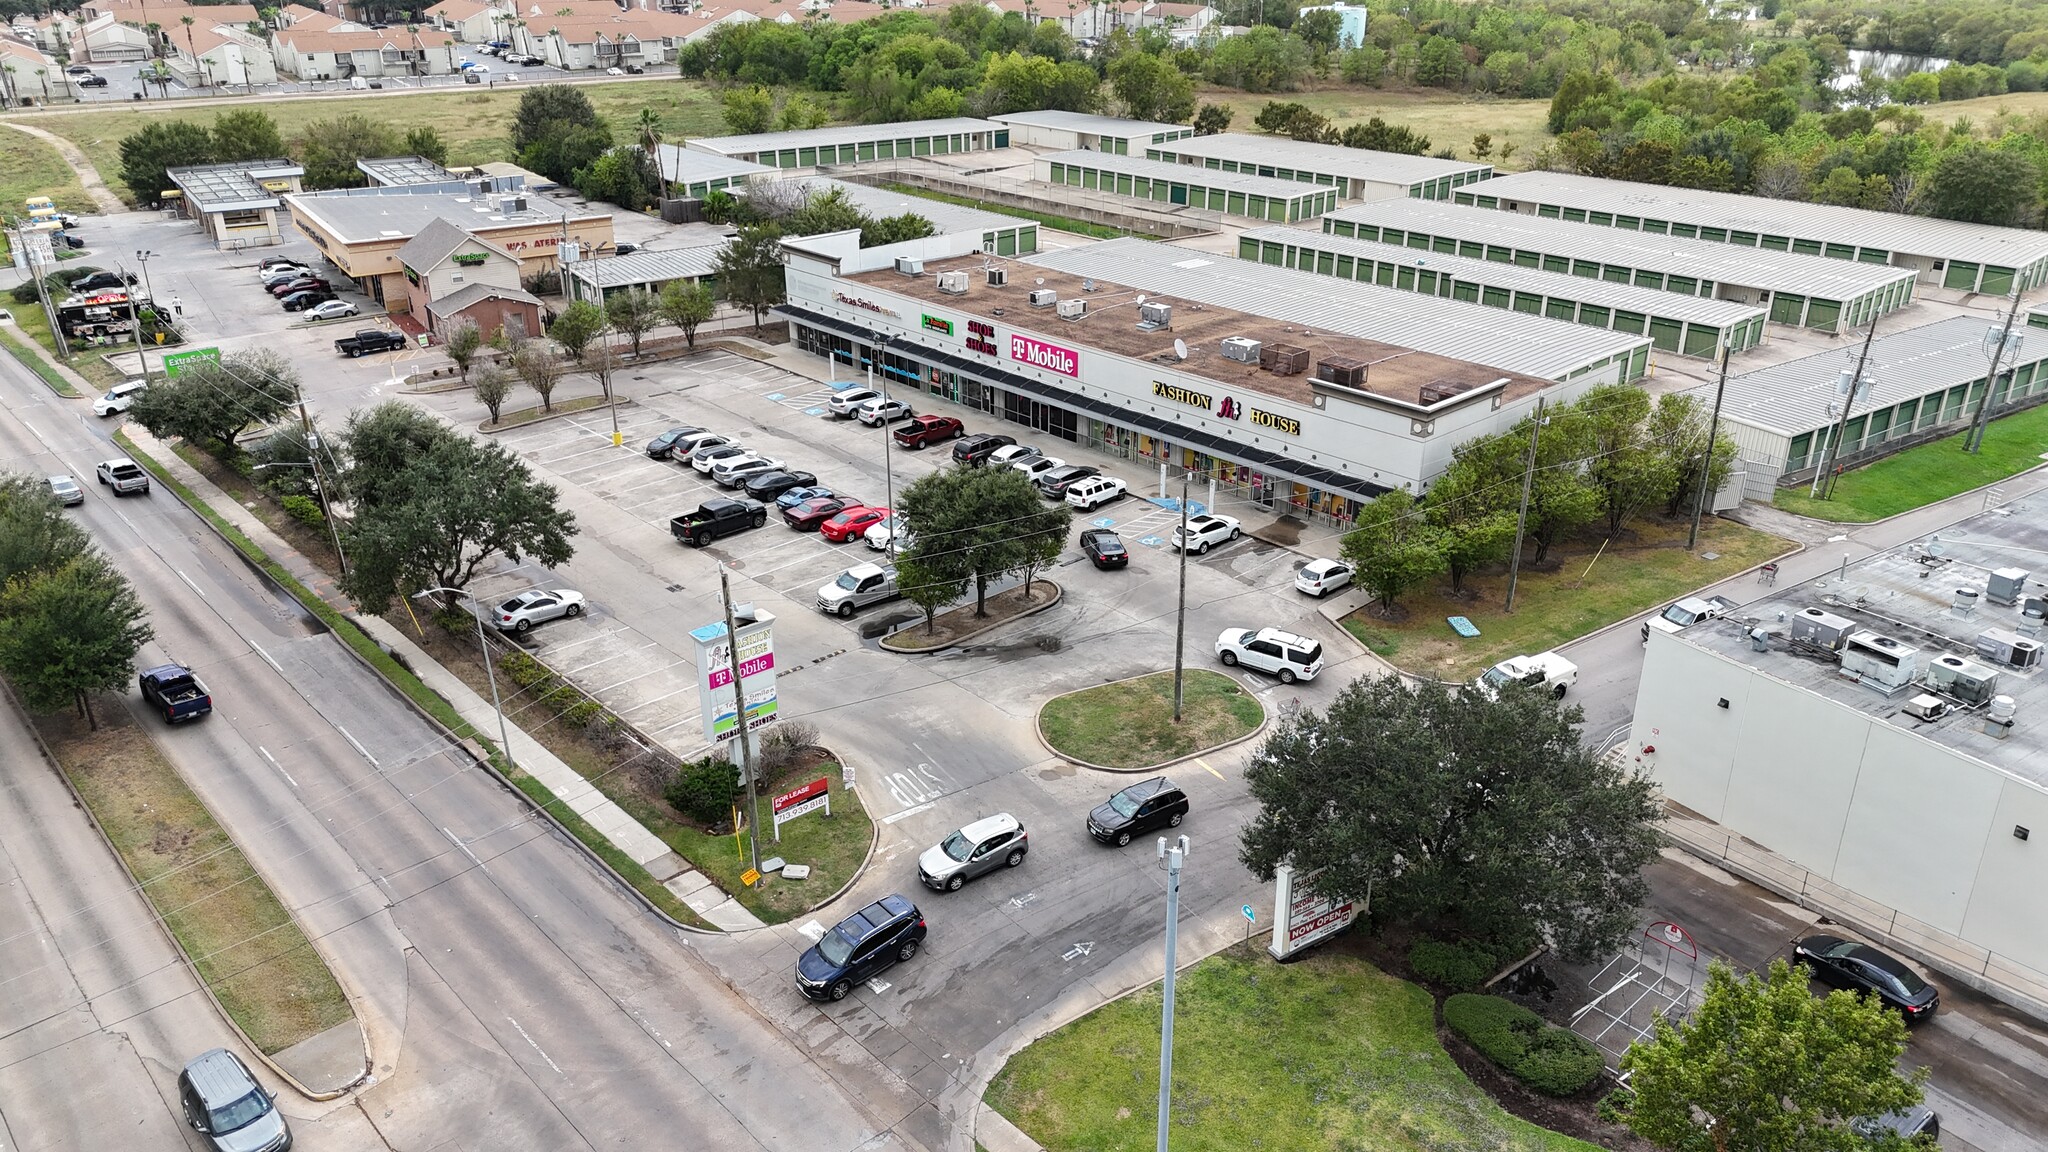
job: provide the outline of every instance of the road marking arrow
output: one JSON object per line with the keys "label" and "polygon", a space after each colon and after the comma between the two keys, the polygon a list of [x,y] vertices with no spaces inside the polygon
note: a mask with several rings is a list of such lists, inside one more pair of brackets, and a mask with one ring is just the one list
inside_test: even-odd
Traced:
{"label": "road marking arrow", "polygon": [[1078,957],[1085,957],[1091,953],[1094,946],[1094,941],[1079,942],[1063,955],[1063,959],[1070,962]]}
{"label": "road marking arrow", "polygon": [[1036,893],[1028,893],[1022,896],[1014,898],[1008,902],[1015,908],[1021,909],[1036,899]]}

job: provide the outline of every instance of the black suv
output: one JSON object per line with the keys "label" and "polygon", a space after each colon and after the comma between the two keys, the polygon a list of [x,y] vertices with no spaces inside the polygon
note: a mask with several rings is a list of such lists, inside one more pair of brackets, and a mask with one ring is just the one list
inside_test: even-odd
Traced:
{"label": "black suv", "polygon": [[985,433],[969,436],[957,442],[953,448],[952,457],[955,462],[977,467],[984,463],[997,449],[1016,444],[1015,438],[1007,435]]}
{"label": "black suv", "polygon": [[927,933],[926,922],[917,907],[902,895],[891,894],[840,922],[800,956],[794,980],[799,991],[809,999],[838,1001],[847,996],[855,982],[866,979],[897,962],[911,960]]}
{"label": "black suv", "polygon": [[1189,802],[1184,792],[1165,777],[1156,777],[1130,786],[1112,795],[1107,802],[1090,811],[1087,821],[1088,832],[1097,840],[1118,846],[1127,845],[1135,836],[1157,828],[1179,826],[1189,811]]}
{"label": "black suv", "polygon": [[1100,470],[1096,467],[1083,465],[1068,465],[1048,470],[1040,475],[1036,482],[1039,491],[1045,498],[1057,501],[1064,500],[1068,487],[1077,481],[1100,474]]}

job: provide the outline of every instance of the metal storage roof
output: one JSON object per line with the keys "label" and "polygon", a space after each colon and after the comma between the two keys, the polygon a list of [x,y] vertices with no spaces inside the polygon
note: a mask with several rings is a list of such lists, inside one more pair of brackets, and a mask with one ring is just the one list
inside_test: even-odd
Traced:
{"label": "metal storage roof", "polygon": [[[1325,218],[1410,230],[1661,273],[1837,300],[1849,300],[1916,276],[1913,269],[1674,237],[1435,201],[1396,199],[1344,207],[1325,214]],[[1492,187],[1493,180],[1459,190]]]}
{"label": "metal storage roof", "polygon": [[167,170],[168,179],[184,192],[188,202],[208,211],[272,208],[278,207],[280,194],[262,188],[262,181],[304,176],[304,167],[289,159],[267,159],[235,163],[174,167]]}
{"label": "metal storage roof", "polygon": [[871,216],[885,217],[914,213],[930,221],[938,235],[976,233],[1036,226],[1033,221],[874,186],[821,177],[796,177],[778,183],[806,186],[818,195],[834,189],[844,191],[850,203]]}
{"label": "metal storage roof", "polygon": [[1187,166],[1168,161],[1089,150],[1072,150],[1041,155],[1039,163],[1058,163],[1158,181],[1169,181],[1285,200],[1324,194],[1335,190],[1327,186],[1269,177]]}
{"label": "metal storage roof", "polygon": [[1648,338],[1568,322],[1277,267],[1126,237],[1042,253],[1024,262],[1076,275],[1101,278],[1167,296],[1233,308],[1254,315],[1360,337],[1551,380],[1563,380],[1574,370],[1651,345]]}
{"label": "metal storage roof", "polygon": [[440,164],[423,157],[410,155],[402,156],[357,159],[356,166],[377,184],[389,186],[413,184],[440,183],[462,178]]}
{"label": "metal storage roof", "polygon": [[725,242],[668,250],[640,250],[624,255],[577,262],[570,266],[575,279],[605,289],[706,277],[715,273],[719,256],[729,245]]}
{"label": "metal storage roof", "polygon": [[731,178],[747,178],[780,170],[774,167],[736,159],[722,154],[704,152],[664,143],[657,146],[657,159],[664,178],[675,183],[692,184],[711,180]]}
{"label": "metal storage roof", "polygon": [[1762,307],[1617,283],[1481,259],[1450,255],[1290,227],[1268,227],[1244,231],[1243,238],[1292,244],[1306,249],[1422,267],[1460,280],[1550,296],[1724,328],[1764,316]]}
{"label": "metal storage roof", "polygon": [[729,156],[810,147],[833,146],[874,141],[959,134],[989,133],[1002,129],[1003,125],[985,119],[958,117],[954,118],[882,124],[833,126],[815,129],[717,137],[696,137],[688,141],[689,148]]}
{"label": "metal storage roof", "polygon": [[1148,137],[1161,133],[1187,133],[1193,131],[1188,125],[1134,120],[1059,110],[1038,110],[995,115],[988,119],[1001,123],[1096,134],[1120,138]]}
{"label": "metal storage roof", "polygon": [[1354,179],[1404,185],[1425,184],[1447,176],[1466,174],[1481,176],[1492,171],[1491,165],[1291,140],[1287,137],[1226,133],[1191,137],[1150,145],[1150,149],[1184,156],[1273,165]]}
{"label": "metal storage roof", "polygon": [[2021,268],[2048,256],[2048,236],[2040,232],[1965,223],[1904,214],[1612,180],[1533,170],[1466,186],[1461,192],[1532,204],[1548,203],[1742,231],[1835,242],[1910,254]]}

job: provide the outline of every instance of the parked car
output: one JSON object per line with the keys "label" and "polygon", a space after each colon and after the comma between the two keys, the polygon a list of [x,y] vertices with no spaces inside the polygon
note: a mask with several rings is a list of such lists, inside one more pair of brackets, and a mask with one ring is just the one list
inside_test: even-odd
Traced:
{"label": "parked car", "polygon": [[845,509],[825,521],[820,527],[819,532],[825,539],[834,543],[844,543],[863,536],[867,529],[890,517],[890,509],[857,505]]}
{"label": "parked car", "polygon": [[606,68],[606,74],[609,76],[622,76],[626,75],[625,71],[621,68],[616,66]]}
{"label": "parked car", "polygon": [[276,1107],[273,1095],[265,1090],[242,1061],[223,1047],[205,1052],[188,1063],[178,1076],[178,1092],[181,1108],[188,1126],[205,1137],[214,1152],[280,1152],[291,1147],[292,1137],[285,1118]]}
{"label": "parked car", "polygon": [[625,66],[625,71],[629,74],[635,74],[633,75],[643,74],[645,70],[643,66],[639,64],[630,63]]}
{"label": "parked car", "polygon": [[1109,530],[1091,529],[1080,533],[1079,542],[1082,551],[1099,570],[1128,566],[1129,553],[1116,532]]}
{"label": "parked car", "polygon": [[1028,854],[1028,835],[1019,821],[1010,813],[1000,813],[969,824],[953,832],[918,857],[919,880],[933,890],[957,891],[969,880],[1001,867],[1015,868],[1021,865]]}
{"label": "parked car", "polygon": [[885,399],[882,393],[874,389],[860,386],[847,386],[836,392],[827,402],[828,409],[835,418],[842,419],[852,418],[860,406],[870,400]]}
{"label": "parked car", "polygon": [[863,401],[854,411],[855,417],[865,426],[880,427],[894,421],[912,418],[914,414],[912,407],[907,402],[897,399],[879,396]]}
{"label": "parked car", "polygon": [[1295,572],[1294,583],[1297,590],[1318,598],[1352,584],[1354,574],[1352,566],[1344,562],[1329,559],[1320,558],[1309,561]]}
{"label": "parked car", "polygon": [[1274,675],[1283,683],[1313,680],[1323,668],[1323,647],[1314,640],[1275,628],[1253,629],[1225,629],[1216,641],[1215,652],[1225,666],[1241,666]]}
{"label": "parked car", "polygon": [[114,386],[106,393],[93,402],[94,415],[104,417],[127,411],[139,395],[147,389],[147,380],[142,378],[132,378]]}
{"label": "parked car", "polygon": [[1727,615],[1740,607],[1738,603],[1724,596],[1682,598],[1645,622],[1641,629],[1641,638],[1646,644],[1652,629],[1672,634],[1690,626]]}
{"label": "parked car", "polygon": [[691,452],[690,460],[694,470],[708,475],[716,464],[751,455],[751,450],[727,439],[724,443],[707,443]]}
{"label": "parked car", "polygon": [[733,488],[738,487],[754,476],[783,469],[784,461],[749,454],[728,458],[714,464],[710,473],[714,481],[722,487]]}
{"label": "parked car", "polygon": [[366,355],[402,349],[406,346],[406,338],[402,333],[380,328],[360,329],[349,336],[336,339],[334,343],[337,352],[353,359]]}
{"label": "parked car", "polygon": [[1101,474],[1098,467],[1084,465],[1068,465],[1043,472],[1036,480],[1039,492],[1049,500],[1063,501],[1068,487],[1075,482]]}
{"label": "parked car", "polygon": [[358,316],[360,310],[352,303],[335,299],[314,306],[305,310],[305,319],[315,321],[325,321]]}
{"label": "parked car", "polygon": [[1035,446],[1014,443],[998,448],[988,455],[986,462],[991,465],[1013,466],[1020,462],[1042,457],[1042,451]]}
{"label": "parked car", "polygon": [[1924,1105],[1915,1105],[1906,1109],[1874,1117],[1862,1117],[1850,1121],[1849,1128],[1873,1142],[1890,1132],[1909,1141],[1926,1136],[1926,1145],[1931,1145],[1940,1138],[1940,1115]]}
{"label": "parked car", "polygon": [[775,498],[778,509],[786,511],[802,504],[809,500],[830,497],[835,494],[828,486],[812,485],[788,489]]}
{"label": "parked car", "polygon": [[799,531],[817,531],[826,521],[848,508],[860,506],[854,498],[827,494],[806,500],[784,511],[784,519],[791,529]]}
{"label": "parked car", "polygon": [[698,449],[731,443],[730,438],[713,432],[700,430],[685,435],[677,440],[671,449],[670,458],[679,462],[687,462]]}
{"label": "parked car", "polygon": [[646,456],[655,459],[669,459],[680,441],[687,437],[705,430],[692,426],[680,426],[664,432],[649,441],[645,448]]}
{"label": "parked car", "polygon": [[117,495],[132,493],[148,494],[150,487],[149,474],[129,458],[121,457],[99,463],[96,468],[96,479],[101,484],[110,486]]}
{"label": "parked car", "polygon": [[259,273],[259,281],[266,290],[296,278],[314,275],[312,270],[299,264],[285,263],[271,266]]}
{"label": "parked car", "polygon": [[73,506],[83,504],[85,497],[84,491],[74,478],[67,474],[60,474],[47,477],[47,484],[52,496],[64,506]]}
{"label": "parked car", "polygon": [[284,298],[281,302],[283,309],[288,312],[303,311],[319,304],[335,300],[336,296],[330,291],[323,289],[309,289]]}
{"label": "parked car", "polygon": [[1095,840],[1121,847],[1127,845],[1136,836],[1158,828],[1180,826],[1189,811],[1189,803],[1184,791],[1163,776],[1135,783],[1115,793],[1104,803],[1091,810],[1087,818],[1087,830]]}
{"label": "parked car", "polygon": [[332,286],[325,278],[314,276],[300,276],[285,281],[268,289],[274,298],[282,299],[295,293],[312,289],[331,290]]}
{"label": "parked car", "polygon": [[500,603],[495,614],[495,626],[502,631],[526,632],[535,624],[558,618],[579,616],[586,600],[581,593],[570,589],[536,589],[521,593]]}
{"label": "parked car", "polygon": [[294,258],[278,256],[271,256],[259,261],[256,267],[259,279],[267,277],[278,271],[286,269],[302,269],[306,266]]}
{"label": "parked car", "polygon": [[80,75],[91,74],[92,70],[90,66],[80,63],[74,63],[65,68],[66,75]]}
{"label": "parked car", "polygon": [[1579,672],[1576,664],[1553,651],[1507,658],[1493,666],[1475,680],[1475,689],[1490,697],[1495,696],[1510,683],[1545,688],[1561,699],[1576,681]]}
{"label": "parked car", "polygon": [[[1211,547],[1237,539],[1241,533],[1241,526],[1236,518],[1222,515],[1200,514],[1189,518],[1186,524],[1186,545],[1198,554],[1205,554]],[[1175,525],[1169,535],[1169,541],[1176,550],[1183,548],[1182,525]]]}
{"label": "parked car", "polygon": [[1065,467],[1066,463],[1063,459],[1038,455],[1034,455],[1013,461],[1011,466],[1024,474],[1027,479],[1035,485],[1038,479],[1050,471]]}
{"label": "parked car", "polygon": [[870,526],[863,534],[863,539],[870,550],[898,554],[914,544],[914,533],[891,517]]}
{"label": "parked car", "polygon": [[1885,1004],[1902,1012],[1909,1023],[1927,1019],[1935,1013],[1939,999],[1938,990],[1907,965],[1871,946],[1829,935],[1815,935],[1800,940],[1793,949],[1797,961],[1808,965],[1821,982],[1876,996]]}
{"label": "parked car", "polygon": [[848,569],[817,590],[816,603],[821,612],[849,619],[859,608],[897,597],[901,594],[896,570],[892,565],[862,564]]}
{"label": "parked car", "polygon": [[745,482],[743,489],[748,497],[765,503],[775,501],[786,491],[815,484],[817,477],[809,472],[778,470],[755,475]]}
{"label": "parked car", "polygon": [[1086,511],[1121,498],[1127,493],[1128,485],[1123,479],[1107,476],[1096,476],[1082,479],[1068,486],[1065,496],[1065,503],[1074,508]]}
{"label": "parked car", "polygon": [[68,286],[73,293],[81,293],[124,290],[136,282],[131,273],[125,278],[113,271],[101,271],[72,280]]}
{"label": "parked car", "polygon": [[86,88],[101,88],[109,86],[109,81],[107,77],[96,74],[88,74],[77,79],[73,82],[77,87]]}
{"label": "parked car", "polygon": [[140,693],[146,703],[162,713],[167,723],[176,723],[209,715],[212,709],[210,692],[192,670],[179,664],[167,664],[142,671],[138,678]]}
{"label": "parked car", "polygon": [[953,447],[952,458],[955,462],[972,467],[977,467],[987,461],[991,455],[999,449],[1016,444],[1014,437],[1000,434],[982,433],[960,439]]}
{"label": "parked car", "polygon": [[699,548],[705,547],[715,539],[762,526],[766,521],[766,507],[755,501],[744,499],[714,499],[702,502],[696,510],[671,519],[671,535],[677,539]]}
{"label": "parked car", "polygon": [[799,991],[810,1000],[843,1000],[856,981],[864,980],[895,964],[913,959],[927,933],[926,921],[916,906],[903,896],[892,894],[860,910],[834,926],[798,958],[794,980]]}

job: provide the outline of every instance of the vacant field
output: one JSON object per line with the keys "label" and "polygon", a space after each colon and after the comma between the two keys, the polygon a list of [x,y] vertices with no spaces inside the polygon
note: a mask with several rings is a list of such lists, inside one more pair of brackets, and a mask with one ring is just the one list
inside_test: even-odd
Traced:
{"label": "vacant field", "polygon": [[64,211],[82,215],[98,211],[97,205],[86,193],[81,183],[55,148],[24,133],[0,129],[0,211],[11,215],[22,212],[25,199],[46,194]]}
{"label": "vacant field", "polygon": [[1444,92],[1393,91],[1361,87],[1336,87],[1307,92],[1255,95],[1224,89],[1204,89],[1199,99],[1234,107],[1233,132],[1257,132],[1253,122],[1260,108],[1272,100],[1298,102],[1327,117],[1339,127],[1378,116],[1392,125],[1407,127],[1431,138],[1431,153],[1449,146],[1460,159],[1470,159],[1471,140],[1479,133],[1490,134],[1496,151],[1503,142],[1512,141],[1517,147],[1516,155],[1504,165],[1496,155],[1491,162],[1506,169],[1523,169],[1534,151],[1550,139],[1546,127],[1549,102],[1541,100],[1504,100]]}

